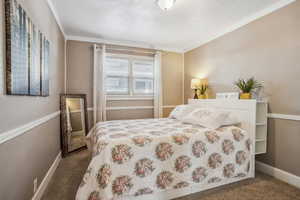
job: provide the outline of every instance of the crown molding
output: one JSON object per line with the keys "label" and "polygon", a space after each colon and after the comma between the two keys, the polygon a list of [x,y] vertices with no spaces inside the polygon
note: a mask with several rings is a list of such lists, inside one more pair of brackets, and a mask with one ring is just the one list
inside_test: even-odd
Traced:
{"label": "crown molding", "polygon": [[180,53],[184,53],[183,50],[183,49],[170,48],[166,48],[161,46],[157,46],[140,42],[128,41],[122,41],[103,39],[90,37],[76,36],[69,35],[68,37],[67,35],[67,40],[78,41],[84,42],[99,43],[116,45],[134,47],[139,48],[143,48],[160,50],[164,51]]}
{"label": "crown molding", "polygon": [[55,18],[58,25],[59,26],[62,33],[66,41],[67,36],[65,32],[64,33],[64,29],[63,27],[57,11],[56,10],[55,6],[53,4],[52,0],[46,0],[51,11],[54,16],[54,18]]}
{"label": "crown molding", "polygon": [[243,19],[237,23],[236,23],[228,28],[227,28],[219,33],[216,34],[211,36],[210,38],[205,41],[197,43],[197,42],[193,45],[188,48],[184,49],[184,51],[185,53],[199,47],[204,45],[226,34],[234,31],[256,20],[284,7],[296,1],[297,0],[282,0],[278,2],[269,7],[266,8],[250,16]]}

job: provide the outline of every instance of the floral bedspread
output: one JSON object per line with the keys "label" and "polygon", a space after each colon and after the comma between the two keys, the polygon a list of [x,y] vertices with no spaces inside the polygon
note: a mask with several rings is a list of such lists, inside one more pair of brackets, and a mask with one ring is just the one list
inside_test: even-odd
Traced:
{"label": "floral bedspread", "polygon": [[212,130],[198,126],[183,123],[174,119],[162,118],[164,119],[155,119],[111,121],[98,123],[93,132],[89,135],[93,148],[93,157],[89,166],[80,185],[76,196],[76,200],[111,200],[126,195],[137,196],[151,194],[155,192],[188,187],[194,184],[213,184],[221,181],[225,179],[245,177],[249,173],[250,167],[250,154],[251,142],[246,132],[240,128],[232,126],[220,128],[216,130]]}

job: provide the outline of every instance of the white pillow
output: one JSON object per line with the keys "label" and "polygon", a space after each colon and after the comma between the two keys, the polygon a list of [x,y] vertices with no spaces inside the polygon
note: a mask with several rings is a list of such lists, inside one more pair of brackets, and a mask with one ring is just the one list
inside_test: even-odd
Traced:
{"label": "white pillow", "polygon": [[169,114],[169,118],[171,118],[181,120],[190,113],[196,109],[192,106],[188,105],[178,105],[180,106],[176,106],[176,108]]}
{"label": "white pillow", "polygon": [[229,113],[227,117],[222,125],[225,126],[236,125],[240,123],[241,123],[241,122],[234,113],[230,112]]}
{"label": "white pillow", "polygon": [[229,114],[229,112],[225,111],[221,111],[216,109],[210,108],[198,108],[186,116],[182,119],[182,122],[187,123],[198,125],[202,126],[207,128],[216,129],[222,126],[224,123]]}

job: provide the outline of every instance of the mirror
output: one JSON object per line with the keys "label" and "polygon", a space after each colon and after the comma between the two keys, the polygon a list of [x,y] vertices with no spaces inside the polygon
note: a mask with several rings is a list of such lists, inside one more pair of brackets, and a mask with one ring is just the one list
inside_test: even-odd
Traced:
{"label": "mirror", "polygon": [[61,97],[61,136],[63,156],[65,156],[69,153],[86,147],[86,138],[85,138],[88,133],[87,115],[86,96],[85,94],[62,94]]}

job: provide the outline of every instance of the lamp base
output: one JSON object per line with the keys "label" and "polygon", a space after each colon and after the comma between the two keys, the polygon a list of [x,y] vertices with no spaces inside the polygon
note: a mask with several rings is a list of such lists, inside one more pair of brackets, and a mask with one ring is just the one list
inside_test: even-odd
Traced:
{"label": "lamp base", "polygon": [[197,92],[197,89],[195,89],[194,99],[199,99]]}

